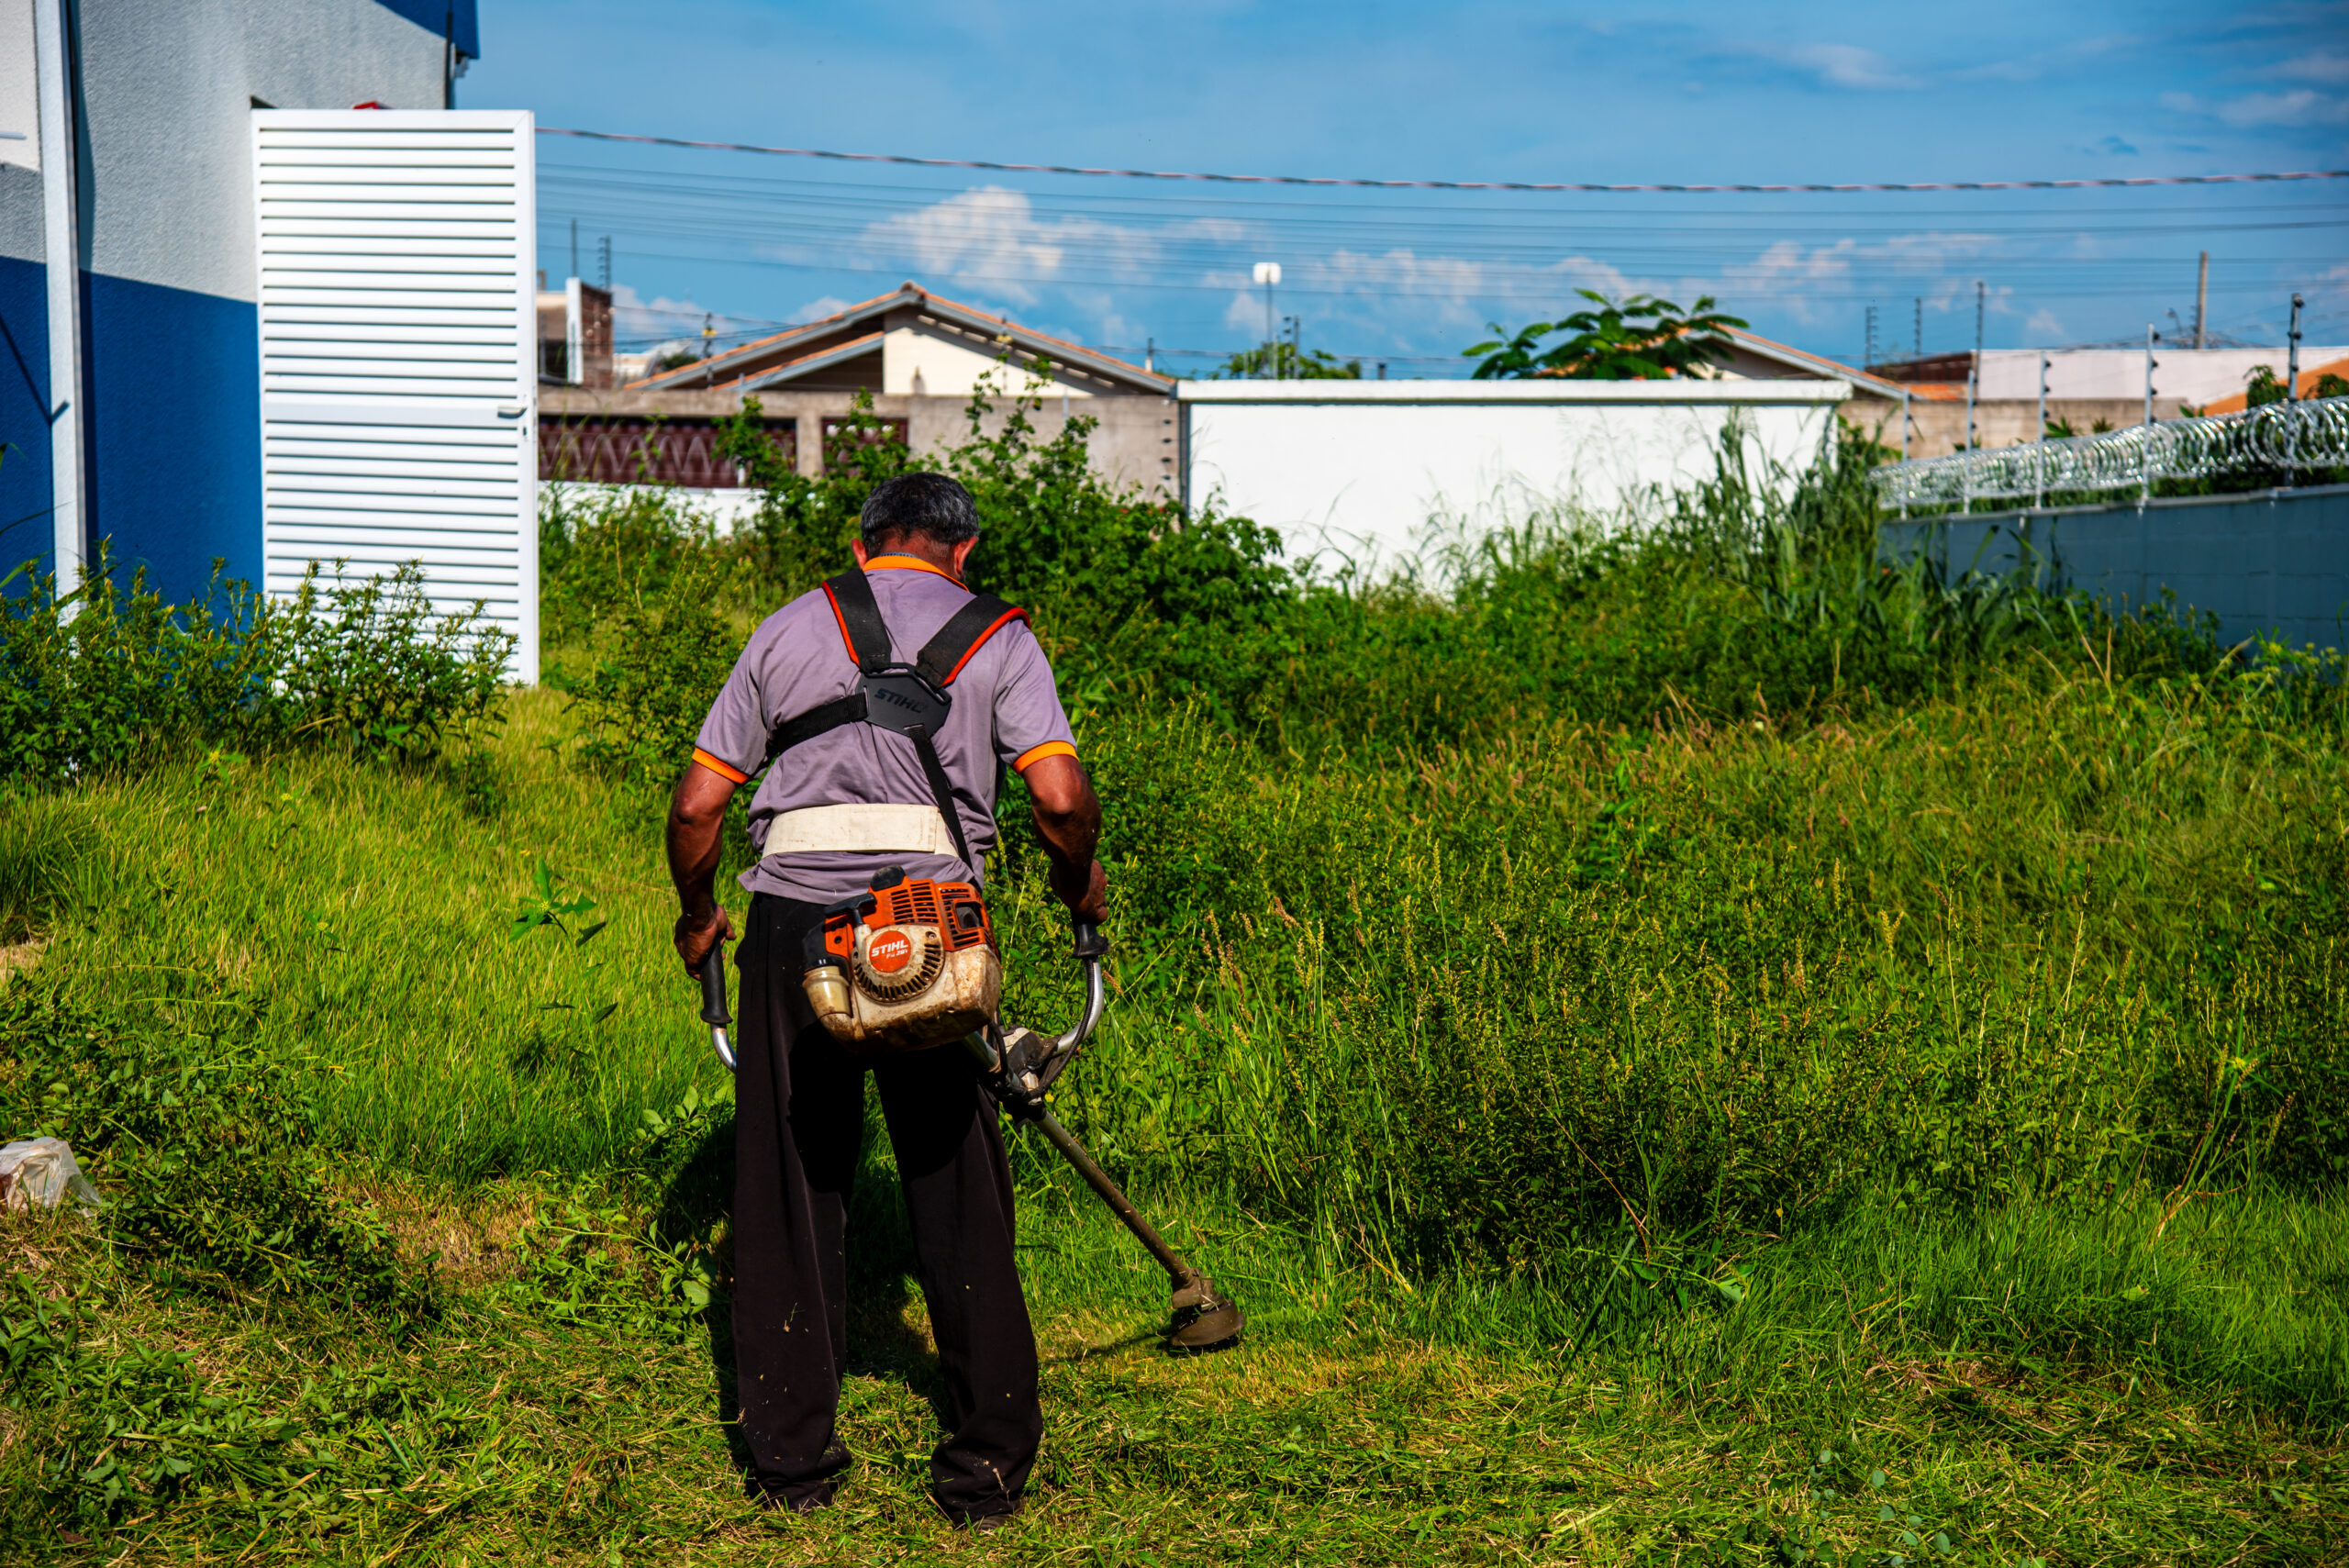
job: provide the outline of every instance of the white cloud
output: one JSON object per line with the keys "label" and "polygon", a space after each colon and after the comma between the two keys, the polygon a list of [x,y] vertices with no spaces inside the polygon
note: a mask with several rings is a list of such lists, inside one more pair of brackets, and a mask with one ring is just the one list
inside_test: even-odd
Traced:
{"label": "white cloud", "polygon": [[1811,72],[1824,84],[1863,91],[1906,91],[1924,86],[1922,79],[1899,71],[1876,51],[1850,44],[1816,43],[1787,46],[1766,46],[1754,50],[1758,54]]}
{"label": "white cloud", "polygon": [[2349,84],[2349,55],[2322,50],[2313,53],[2283,62],[2275,68],[2275,73],[2287,79],[2310,81],[2331,85]]}
{"label": "white cloud", "polygon": [[826,295],[800,306],[786,315],[785,321],[791,325],[802,325],[846,311],[854,303],[830,295]]}
{"label": "white cloud", "polygon": [[613,290],[614,336],[622,350],[647,348],[655,354],[685,348],[698,352],[705,317],[718,335],[719,347],[731,347],[752,336],[774,330],[774,323],[712,312],[694,302],[661,295],[647,301],[630,284],[616,284]]}
{"label": "white cloud", "polygon": [[2067,341],[2070,335],[2051,310],[2042,307],[2034,312],[2025,322],[2023,329],[2025,336],[2032,340],[2043,343]]}
{"label": "white cloud", "polygon": [[1815,306],[1821,295],[1845,295],[1854,260],[1862,253],[1856,242],[1847,239],[1828,246],[1806,250],[1793,241],[1779,241],[1768,246],[1751,262],[1732,263],[1724,269],[1719,284],[1706,291],[1742,300],[1767,298],[1779,302],[1797,319],[1808,323],[1820,318]]}
{"label": "white cloud", "polygon": [[2349,122],[2349,100],[2303,88],[2280,93],[2256,92],[2229,100],[2204,100],[2184,93],[2165,93],[2160,98],[2161,106],[2179,113],[2215,119],[2232,127],[2246,128],[2266,126],[2312,126]]}
{"label": "white cloud", "polygon": [[1028,306],[1039,300],[1036,284],[1060,282],[1074,248],[1081,248],[1092,268],[1106,264],[1113,277],[1141,279],[1160,251],[1156,239],[1142,231],[1090,218],[1039,217],[1027,194],[996,185],[967,191],[916,211],[882,219],[864,229],[864,244],[881,254],[910,260],[922,273],[984,286],[993,295]]}

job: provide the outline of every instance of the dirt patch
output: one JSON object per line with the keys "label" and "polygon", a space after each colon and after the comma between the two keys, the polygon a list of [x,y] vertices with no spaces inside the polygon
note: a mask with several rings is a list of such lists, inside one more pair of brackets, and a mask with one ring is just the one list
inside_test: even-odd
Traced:
{"label": "dirt patch", "polygon": [[0,946],[0,984],[5,984],[10,976],[18,970],[29,970],[37,964],[49,943],[48,938],[34,938],[24,941]]}
{"label": "dirt patch", "polygon": [[539,1215],[538,1197],[521,1191],[473,1192],[459,1197],[427,1193],[384,1182],[360,1182],[344,1188],[348,1196],[373,1206],[391,1228],[395,1248],[405,1262],[418,1264],[432,1258],[442,1279],[462,1289],[509,1276],[516,1268],[516,1242]]}

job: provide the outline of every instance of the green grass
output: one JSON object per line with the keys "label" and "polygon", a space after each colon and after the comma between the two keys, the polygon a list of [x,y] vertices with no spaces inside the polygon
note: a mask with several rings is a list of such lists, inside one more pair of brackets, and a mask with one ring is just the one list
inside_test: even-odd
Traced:
{"label": "green grass", "polygon": [[[2193,688],[2128,687],[2059,670],[1996,677],[1911,711],[1804,729],[1695,724],[1638,743],[1567,725],[1530,728],[1482,754],[1267,756],[1180,716],[1092,719],[1085,740],[1112,803],[1119,1002],[1063,1109],[1251,1312],[1239,1351],[1176,1362],[1152,1347],[1164,1282],[1038,1146],[1019,1145],[1024,1261],[1047,1356],[1048,1447],[1027,1518],[984,1542],[952,1537],[921,1500],[934,1372],[879,1138],[857,1200],[855,1364],[842,1416],[863,1462],[839,1509],[800,1523],[746,1509],[723,1429],[725,1084],[666,946],[670,904],[651,808],[569,764],[560,698],[519,693],[487,767],[403,769],[301,756],[185,762],[11,802],[0,822],[0,937],[48,941],[13,989],[189,1039],[225,1029],[315,1085],[331,1179],[417,1263],[438,1255],[443,1307],[421,1318],[186,1277],[69,1218],[7,1218],[9,1273],[81,1317],[80,1403],[0,1409],[0,1536],[12,1560],[1050,1562],[2327,1562],[2349,1509],[2349,1210],[2342,1195],[2342,871],[2349,818],[2338,740]],[[184,1498],[136,1488],[112,1513],[41,1464],[112,1399],[181,1435],[125,1424],[101,1448],[219,1466]],[[1023,847],[999,884],[1021,1016],[1062,1017],[1074,977]],[[517,938],[541,863],[594,910]],[[139,1150],[118,1145],[91,1161],[102,1187],[139,1183]],[[22,1066],[0,1072],[0,1095],[39,1103]],[[7,1342],[35,1344],[19,1295]]]}
{"label": "green grass", "polygon": [[[276,1492],[227,1488],[39,1542],[43,1561],[597,1562],[675,1554],[712,1562],[1785,1562],[1823,1546],[1839,1561],[2322,1562],[2337,1555],[2349,1473],[2339,1448],[2210,1382],[2166,1379],[2133,1352],[2105,1362],[2047,1332],[2026,1300],[2032,1266],[2121,1256],[2078,1244],[2040,1253],[2007,1236],[1937,1231],[1913,1248],[1886,1231],[1829,1242],[1769,1272],[1739,1307],[1670,1315],[1564,1358],[1535,1331],[1550,1307],[1512,1286],[1398,1296],[1315,1264],[1281,1236],[1210,1210],[1182,1228],[1248,1296],[1253,1332],[1236,1352],[1170,1362],[1140,1332],[1163,1306],[1163,1285],[1098,1215],[1029,1193],[1026,1255],[1046,1363],[1047,1444],[1024,1520],[984,1542],[954,1538],[923,1501],[936,1375],[884,1199],[862,1195],[845,1433],[861,1462],[838,1507],[807,1520],[770,1520],[744,1506],[719,1415],[727,1368],[723,1326],[652,1309],[608,1226],[613,1218],[529,1184],[453,1194],[382,1193],[408,1231],[452,1258],[456,1304],[432,1333],[404,1348],[333,1323],[122,1295],[102,1332],[198,1345],[206,1380],[265,1411],[295,1408],[328,1352],[366,1406],[308,1443]],[[2212,1212],[2197,1240],[2221,1255],[2277,1220],[2328,1234],[2334,1260],[2345,1217],[2338,1206]],[[107,1273],[87,1241],[14,1219],[6,1236],[15,1265]],[[2243,1295],[2284,1276],[2204,1258],[2200,1283]],[[25,1464],[42,1440],[39,1426],[15,1426],[3,1463]]]}

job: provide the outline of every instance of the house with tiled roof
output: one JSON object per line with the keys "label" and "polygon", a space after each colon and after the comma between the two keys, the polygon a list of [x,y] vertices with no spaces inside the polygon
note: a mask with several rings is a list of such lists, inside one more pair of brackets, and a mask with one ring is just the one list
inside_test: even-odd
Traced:
{"label": "house with tiled roof", "polygon": [[641,476],[720,489],[737,481],[716,450],[716,427],[755,399],[775,443],[807,474],[819,472],[857,394],[871,396],[874,417],[917,452],[938,452],[969,439],[969,401],[985,379],[1001,395],[989,424],[999,423],[1012,394],[1034,400],[1030,417],[1048,437],[1067,418],[1082,415],[1097,422],[1087,450],[1104,478],[1169,495],[1179,486],[1175,379],[907,284],[821,318],[606,391],[550,387],[541,392],[541,477],[625,482]]}

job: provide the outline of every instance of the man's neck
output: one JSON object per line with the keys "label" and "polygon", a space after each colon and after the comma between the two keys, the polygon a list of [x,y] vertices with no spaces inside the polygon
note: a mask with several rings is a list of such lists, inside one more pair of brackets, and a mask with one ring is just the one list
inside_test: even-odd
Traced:
{"label": "man's neck", "polygon": [[885,556],[910,557],[931,566],[958,582],[962,580],[955,568],[954,548],[922,538],[899,538],[869,548],[867,559],[878,559]]}

